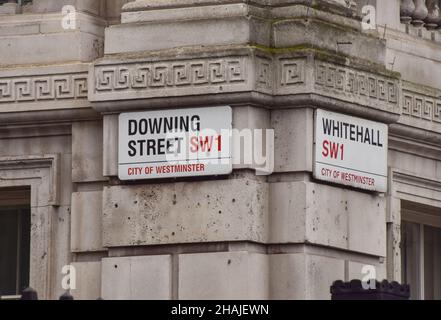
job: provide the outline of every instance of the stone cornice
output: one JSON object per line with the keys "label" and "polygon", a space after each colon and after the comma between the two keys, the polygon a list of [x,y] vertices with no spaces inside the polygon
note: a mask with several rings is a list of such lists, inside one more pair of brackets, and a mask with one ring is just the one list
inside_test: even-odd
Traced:
{"label": "stone cornice", "polygon": [[[42,155],[14,156],[8,157],[0,157],[0,175],[2,171],[11,170],[22,170],[29,167],[32,168],[48,168],[50,173],[49,181],[50,181],[48,198],[47,203],[52,206],[60,206],[60,177],[61,163],[59,154],[44,154]],[[0,180],[5,180],[1,175]]]}
{"label": "stone cornice", "polygon": [[[261,106],[272,107],[303,101],[303,105],[314,105],[318,97],[335,100],[334,104],[343,103],[354,104],[353,113],[362,114],[366,108],[366,115],[372,116],[372,111],[389,114],[390,118],[386,122],[396,122],[399,113],[400,83],[395,74],[382,70],[375,73],[367,71],[368,66],[358,68],[329,61],[330,57],[313,50],[294,49],[290,52],[285,50],[279,53],[269,52],[253,47],[248,47],[229,51],[218,52],[196,59],[184,54],[178,59],[169,59],[154,55],[148,59],[136,58],[122,62],[120,57],[114,60],[107,58],[96,63],[89,75],[89,99],[98,111],[104,111],[99,108],[99,103],[114,101],[145,100],[151,106],[153,99],[209,95],[238,94],[254,93],[254,103],[259,104],[259,96]],[[117,111],[121,104],[115,104],[113,111]],[[106,103],[106,111],[109,111],[110,104]],[[345,59],[339,58],[343,64]]]}
{"label": "stone cornice", "polygon": [[[237,46],[207,49],[197,48],[117,55],[112,55],[96,61],[94,65],[82,64],[5,68],[0,70],[0,103],[1,123],[57,122],[78,119],[96,118],[102,113],[150,108],[221,104],[242,105],[250,104],[267,108],[310,106],[326,108],[389,123],[398,122],[390,128],[394,134],[412,137],[419,140],[426,138],[428,132],[441,132],[441,90],[400,80],[398,75],[374,65],[365,64],[301,47],[282,50]],[[95,110],[90,109],[91,104]]]}
{"label": "stone cornice", "polygon": [[174,8],[197,7],[206,6],[232,4],[243,3],[249,5],[264,7],[281,7],[299,4],[306,5],[317,8],[331,8],[341,13],[349,13],[354,14],[354,10],[356,5],[354,1],[350,0],[350,7],[345,0],[267,0],[135,0],[137,1],[132,1],[124,5],[122,9],[123,12],[138,11],[154,10]]}
{"label": "stone cornice", "polygon": [[403,81],[402,96],[402,108],[400,123],[405,125],[432,131],[441,132],[441,90],[424,86],[418,85],[405,81]]}
{"label": "stone cornice", "polygon": [[73,65],[64,65],[46,66],[27,68],[8,68],[0,69],[0,113],[34,110],[48,110],[72,108],[85,108],[89,106],[87,99],[87,86],[88,76],[87,72],[88,64],[75,64]]}

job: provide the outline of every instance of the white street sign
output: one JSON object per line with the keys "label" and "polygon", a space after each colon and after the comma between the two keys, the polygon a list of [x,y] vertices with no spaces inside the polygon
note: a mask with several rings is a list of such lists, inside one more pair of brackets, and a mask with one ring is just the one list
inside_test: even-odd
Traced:
{"label": "white street sign", "polygon": [[315,122],[315,144],[314,177],[317,179],[372,191],[387,192],[387,163],[388,141],[388,127],[384,124],[363,119],[326,111],[318,109],[316,113]]}
{"label": "white street sign", "polygon": [[198,108],[122,113],[119,117],[119,160],[118,171],[120,180],[133,180],[218,175],[224,175],[232,173],[231,139],[232,119],[232,110],[230,106],[220,107]]}

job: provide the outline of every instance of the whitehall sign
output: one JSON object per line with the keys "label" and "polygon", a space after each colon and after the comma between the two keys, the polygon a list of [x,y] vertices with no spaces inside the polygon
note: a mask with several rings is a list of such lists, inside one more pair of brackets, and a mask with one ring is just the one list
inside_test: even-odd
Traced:
{"label": "whitehall sign", "polygon": [[387,192],[387,161],[388,139],[388,129],[387,125],[363,119],[317,109],[315,119],[315,144],[314,177],[317,179],[372,191]]}
{"label": "whitehall sign", "polygon": [[121,180],[133,180],[184,177],[218,175],[230,174],[232,170],[231,141],[232,117],[232,110],[230,106],[220,107],[182,109],[124,113],[119,115],[119,156],[118,175]]}

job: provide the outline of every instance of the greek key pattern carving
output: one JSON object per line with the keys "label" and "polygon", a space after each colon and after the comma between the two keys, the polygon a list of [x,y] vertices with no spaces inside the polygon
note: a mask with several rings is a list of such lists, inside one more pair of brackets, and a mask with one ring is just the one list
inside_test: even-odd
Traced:
{"label": "greek key pattern carving", "polygon": [[[191,59],[179,61],[168,61],[97,65],[94,69],[94,87],[97,94],[110,92],[115,93],[162,89],[195,88],[200,87],[204,89],[213,86],[217,86],[249,83],[254,78],[255,89],[277,95],[277,90],[286,88],[285,92],[291,92],[291,86],[303,85],[310,81],[310,76],[307,72],[307,61],[302,59],[284,58],[276,59],[261,57],[254,57],[254,67],[249,71],[249,57],[226,57],[222,58]],[[344,95],[351,98],[363,97],[371,100],[400,106],[403,117],[407,117],[441,123],[441,92],[428,91],[407,86],[401,90],[397,80],[316,60],[314,64],[314,82],[317,89],[330,90],[335,93]],[[71,99],[88,99],[88,75],[84,71],[65,74],[50,74],[13,77],[0,77],[0,104]]]}
{"label": "greek key pattern carving", "polygon": [[407,90],[403,90],[402,109],[402,115],[407,117],[418,118],[423,120],[436,122],[441,124],[441,98],[438,98],[421,94],[415,93]]}
{"label": "greek key pattern carving", "polygon": [[305,68],[304,61],[300,60],[288,59],[280,59],[279,63],[280,65],[280,84],[282,87],[304,83],[305,79]]}
{"label": "greek key pattern carving", "polygon": [[272,90],[273,86],[274,78],[274,74],[273,70],[274,68],[273,61],[269,59],[259,58],[257,59],[256,70],[257,87],[258,89],[267,90]]}
{"label": "greek key pattern carving", "polygon": [[315,84],[320,87],[336,90],[348,95],[368,98],[386,102],[392,104],[398,104],[398,97],[399,93],[398,82],[388,78],[375,75],[360,71],[356,71],[348,68],[338,66],[320,62],[316,63],[315,78]]}
{"label": "greek key pattern carving", "polygon": [[95,92],[131,91],[164,88],[201,86],[242,83],[247,80],[245,60],[241,58],[223,58],[214,60],[195,60],[167,62],[141,63],[137,63],[121,65],[111,65],[97,66],[95,69]]}
{"label": "greek key pattern carving", "polygon": [[87,99],[87,94],[88,90],[87,85],[87,73],[79,73],[77,74],[49,75],[41,76],[20,77],[4,78],[0,78],[0,103],[30,102],[37,101],[72,99]]}

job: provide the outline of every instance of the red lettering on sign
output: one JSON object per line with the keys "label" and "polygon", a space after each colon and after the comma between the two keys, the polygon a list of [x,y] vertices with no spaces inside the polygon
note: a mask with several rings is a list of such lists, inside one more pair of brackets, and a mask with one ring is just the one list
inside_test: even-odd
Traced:
{"label": "red lettering on sign", "polygon": [[332,159],[336,159],[340,158],[342,161],[344,158],[344,144],[337,143],[326,140],[324,140],[323,143],[323,148],[322,155],[325,157],[329,157]]}
{"label": "red lettering on sign", "polygon": [[222,139],[221,135],[217,136],[213,136],[197,137],[198,136],[191,137],[190,142],[190,150],[193,154],[199,151],[206,152],[211,152],[214,148],[216,143],[217,145],[217,149],[220,153],[222,150]]}

